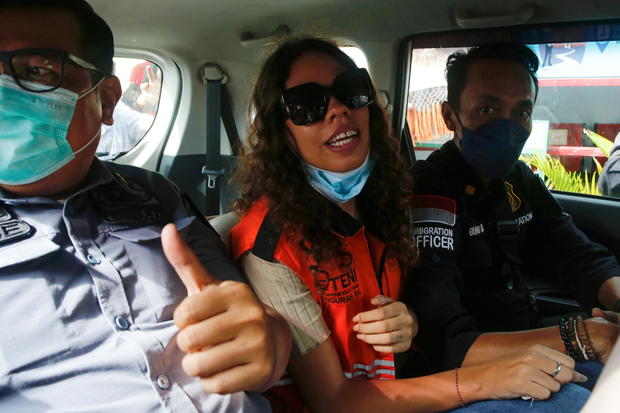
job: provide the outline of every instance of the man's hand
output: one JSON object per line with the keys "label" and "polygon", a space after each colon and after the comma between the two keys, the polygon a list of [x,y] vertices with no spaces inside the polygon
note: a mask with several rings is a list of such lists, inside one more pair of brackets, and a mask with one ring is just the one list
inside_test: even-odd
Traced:
{"label": "man's hand", "polygon": [[584,320],[594,351],[602,362],[606,362],[620,333],[620,324],[618,314],[612,311],[605,311],[595,307],[592,311],[593,318]]}
{"label": "man's hand", "polygon": [[136,99],[135,104],[136,108],[143,113],[154,116],[156,113],[160,98],[162,82],[160,71],[150,64],[145,67],[146,75],[146,80],[139,86],[141,91],[140,95]]}
{"label": "man's hand", "polygon": [[599,317],[603,318],[612,323],[620,325],[620,314],[613,311],[606,311],[596,307],[592,309],[592,317]]}
{"label": "man's hand", "polygon": [[416,318],[413,312],[409,311],[405,304],[399,301],[395,301],[388,297],[381,295],[371,298],[371,304],[378,306],[378,308],[357,314],[352,320],[357,323],[352,329],[358,333],[356,337],[373,346],[376,351],[386,353],[398,353],[408,350],[411,346],[411,342],[417,333],[418,327]]}
{"label": "man's hand", "polygon": [[169,224],[164,227],[161,236],[164,253],[186,287],[189,295],[181,302],[174,313],[174,319],[180,331],[177,336],[177,342],[181,350],[187,353],[182,360],[183,369],[188,375],[200,377],[202,386],[206,392],[222,394],[245,390],[256,390],[272,379],[276,358],[276,347],[270,333],[272,329],[271,322],[263,306],[248,285],[239,282],[227,281],[220,282],[211,275],[181,238],[173,224]]}

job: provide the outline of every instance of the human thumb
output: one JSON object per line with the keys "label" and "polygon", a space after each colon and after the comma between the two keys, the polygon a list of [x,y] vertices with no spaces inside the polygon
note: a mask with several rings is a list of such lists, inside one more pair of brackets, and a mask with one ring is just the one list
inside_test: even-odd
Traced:
{"label": "human thumb", "polygon": [[188,245],[182,240],[174,224],[168,224],[162,229],[161,237],[164,254],[169,262],[173,267],[186,288],[189,295],[197,294],[205,287],[210,284],[215,284],[220,283],[205,268]]}
{"label": "human thumb", "polygon": [[608,321],[613,323],[618,324],[620,320],[618,318],[618,314],[612,311],[606,311],[596,307],[594,308],[593,308],[591,313],[593,318],[594,317],[599,317],[603,318]]}

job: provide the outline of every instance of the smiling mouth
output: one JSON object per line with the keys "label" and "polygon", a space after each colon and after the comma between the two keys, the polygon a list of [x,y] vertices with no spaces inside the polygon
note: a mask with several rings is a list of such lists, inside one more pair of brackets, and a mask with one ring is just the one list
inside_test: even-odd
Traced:
{"label": "smiling mouth", "polygon": [[332,138],[326,142],[326,145],[333,146],[343,146],[348,144],[352,142],[354,138],[359,135],[358,131],[354,130],[348,130],[337,135]]}

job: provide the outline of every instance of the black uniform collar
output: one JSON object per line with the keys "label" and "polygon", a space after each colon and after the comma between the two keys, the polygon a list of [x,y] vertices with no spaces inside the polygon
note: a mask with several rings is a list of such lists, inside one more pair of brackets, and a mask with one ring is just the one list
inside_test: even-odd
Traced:
{"label": "black uniform collar", "polygon": [[505,194],[504,184],[502,179],[495,179],[490,182],[488,186],[485,186],[476,171],[467,163],[453,140],[449,140],[438,151],[434,152],[429,156],[428,161],[432,162],[442,170],[446,171],[450,171],[450,179],[455,180],[454,185],[458,187],[462,192],[472,197],[472,199],[491,198],[494,202],[498,202]]}
{"label": "black uniform collar", "polygon": [[453,178],[464,185],[473,184],[478,187],[482,187],[483,184],[480,178],[473,168],[467,163],[453,140],[450,140],[443,145],[438,151],[434,152],[429,156],[428,160],[441,168],[441,170],[450,171]]}

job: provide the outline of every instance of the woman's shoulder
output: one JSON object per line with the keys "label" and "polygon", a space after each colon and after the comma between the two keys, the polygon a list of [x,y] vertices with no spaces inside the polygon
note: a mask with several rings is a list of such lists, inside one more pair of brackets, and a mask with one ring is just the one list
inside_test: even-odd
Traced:
{"label": "woman's shoulder", "polygon": [[275,253],[278,246],[282,247],[280,240],[282,234],[285,240],[290,241],[299,237],[299,233],[295,230],[293,226],[288,226],[284,230],[275,224],[269,213],[271,209],[271,203],[268,197],[262,197],[253,202],[241,217],[239,221],[232,229],[230,233],[230,240],[233,254],[236,259],[246,252],[253,249],[257,242],[262,247],[259,249],[267,251],[259,256],[270,261],[271,257],[266,255]]}
{"label": "woman's shoulder", "polygon": [[261,197],[250,206],[240,218],[239,222],[230,230],[230,242],[233,254],[235,259],[252,248],[261,226],[269,210],[269,203],[267,197]]}

